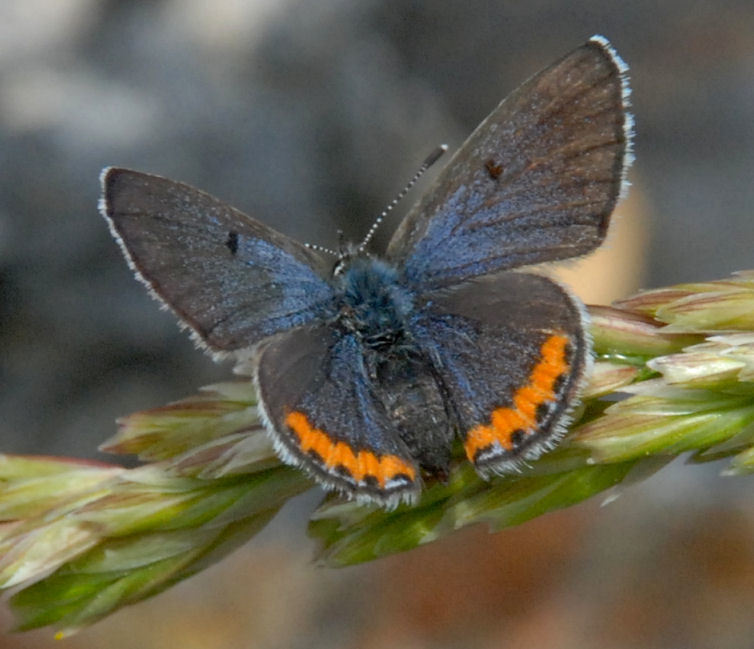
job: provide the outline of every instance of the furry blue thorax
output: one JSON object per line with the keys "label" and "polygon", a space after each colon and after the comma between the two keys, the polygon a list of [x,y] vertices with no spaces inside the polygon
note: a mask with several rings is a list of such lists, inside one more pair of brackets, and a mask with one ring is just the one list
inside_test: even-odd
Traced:
{"label": "furry blue thorax", "polygon": [[350,260],[342,273],[337,276],[336,280],[339,291],[339,319],[344,327],[360,336],[366,343],[377,346],[394,342],[401,337],[408,315],[412,312],[414,304],[413,295],[400,281],[397,269],[392,265],[382,260],[364,255],[359,255]]}

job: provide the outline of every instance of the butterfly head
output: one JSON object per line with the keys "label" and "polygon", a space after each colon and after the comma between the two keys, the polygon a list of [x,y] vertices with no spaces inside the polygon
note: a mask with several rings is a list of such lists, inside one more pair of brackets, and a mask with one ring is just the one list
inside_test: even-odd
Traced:
{"label": "butterfly head", "polygon": [[332,274],[334,278],[342,277],[348,270],[352,266],[354,261],[361,258],[368,258],[370,256],[361,245],[357,245],[351,242],[345,243],[341,242],[337,256],[337,260],[333,267]]}

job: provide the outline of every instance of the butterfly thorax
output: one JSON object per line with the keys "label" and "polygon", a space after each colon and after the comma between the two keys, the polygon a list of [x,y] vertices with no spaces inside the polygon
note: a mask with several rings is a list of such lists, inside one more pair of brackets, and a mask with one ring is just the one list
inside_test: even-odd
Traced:
{"label": "butterfly thorax", "polygon": [[414,302],[412,294],[400,283],[397,268],[384,261],[367,255],[360,255],[351,259],[335,279],[338,289],[338,323],[345,331],[355,334],[367,347],[379,350],[390,348],[403,343],[404,339],[406,319],[413,310]]}

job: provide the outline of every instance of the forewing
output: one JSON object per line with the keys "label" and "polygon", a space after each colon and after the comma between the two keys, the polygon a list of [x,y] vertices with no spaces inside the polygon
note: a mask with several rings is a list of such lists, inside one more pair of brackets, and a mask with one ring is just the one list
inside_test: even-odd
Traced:
{"label": "forewing", "polygon": [[372,501],[391,507],[402,501],[411,502],[418,496],[420,485],[418,470],[406,446],[388,420],[363,363],[361,344],[353,335],[345,335],[326,325],[298,329],[279,335],[263,345],[258,363],[257,378],[260,399],[279,454],[288,463],[302,468],[326,488],[340,491],[363,501]]}
{"label": "forewing", "polygon": [[408,214],[389,243],[388,257],[404,265],[407,282],[423,288],[449,285],[477,275],[524,265],[573,257],[592,251],[604,240],[612,210],[620,194],[630,141],[630,118],[625,109],[628,93],[625,66],[604,38],[596,37],[526,82],[503,101],[471,135],[441,173],[432,188]]}
{"label": "forewing", "polygon": [[103,193],[101,210],[138,277],[193,330],[199,340],[215,351],[231,351],[251,346],[274,333],[304,324],[325,315],[331,302],[332,290],[322,277],[324,262],[317,254],[215,198],[190,186],[160,177],[118,168],[108,168],[102,175]]}
{"label": "forewing", "polygon": [[413,326],[413,334],[417,342],[433,360],[453,407],[468,458],[483,475],[516,469],[523,460],[532,459],[553,446],[563,433],[568,413],[576,401],[589,353],[580,305],[562,287],[545,277],[521,272],[503,272],[467,282],[431,296],[431,311],[417,319]]}

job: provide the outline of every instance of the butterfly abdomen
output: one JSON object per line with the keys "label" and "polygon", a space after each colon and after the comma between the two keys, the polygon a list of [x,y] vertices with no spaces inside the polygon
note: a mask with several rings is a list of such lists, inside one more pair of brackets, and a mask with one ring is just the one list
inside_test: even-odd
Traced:
{"label": "butterfly abdomen", "polygon": [[408,347],[403,354],[382,357],[377,377],[380,388],[381,400],[389,419],[412,456],[427,473],[444,479],[448,475],[451,452],[451,443],[455,434],[448,411],[449,404],[445,398],[425,356],[417,350]]}

